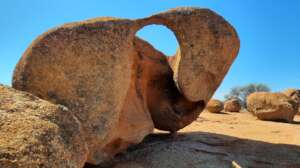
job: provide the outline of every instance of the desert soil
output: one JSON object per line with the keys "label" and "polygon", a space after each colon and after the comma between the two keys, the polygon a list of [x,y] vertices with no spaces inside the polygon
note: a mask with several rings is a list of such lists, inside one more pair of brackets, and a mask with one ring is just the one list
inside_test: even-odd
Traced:
{"label": "desert soil", "polygon": [[271,143],[285,144],[296,145],[300,146],[300,115],[297,115],[294,119],[294,124],[287,123],[268,121],[262,121],[255,118],[254,116],[247,112],[235,113],[224,113],[216,114],[207,112],[203,112],[197,120],[189,126],[181,130],[181,132],[194,132],[203,131],[203,132],[219,134],[241,138],[245,139],[261,141]]}
{"label": "desert soil", "polygon": [[85,166],[100,168],[106,167],[123,168],[217,168],[283,168],[300,168],[300,116],[295,116],[295,123],[286,123],[266,121],[262,121],[258,120],[248,112],[234,113],[222,113],[218,114],[206,112],[203,112],[197,120],[187,127],[181,130],[176,137],[172,137],[167,133],[156,130],[155,133],[145,138],[144,142],[136,146],[131,148],[126,152],[117,156],[114,160],[106,165],[96,166]]}

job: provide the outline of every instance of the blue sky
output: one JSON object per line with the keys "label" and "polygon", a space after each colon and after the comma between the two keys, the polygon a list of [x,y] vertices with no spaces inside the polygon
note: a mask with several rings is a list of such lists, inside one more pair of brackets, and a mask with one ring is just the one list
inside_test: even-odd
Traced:
{"label": "blue sky", "polygon": [[[300,54],[300,1],[296,0],[291,0],[287,1],[281,0],[143,0],[111,0],[105,1],[93,0],[2,0],[0,2],[0,83],[10,84],[14,67],[24,51],[33,40],[40,34],[53,27],[69,22],[104,16],[111,16],[125,18],[139,18],[148,16],[152,14],[172,8],[182,6],[189,6],[210,8],[221,15],[235,27],[239,35],[241,42],[241,49],[238,57],[232,66],[230,71],[217,91],[214,97],[221,98],[229,91],[231,87],[243,85],[250,83],[264,83],[270,86],[274,92],[290,87],[300,88],[300,76],[299,72]],[[157,48],[167,54],[173,54],[177,45],[176,39],[170,31],[160,27],[151,26],[143,29],[138,35],[149,41]]]}

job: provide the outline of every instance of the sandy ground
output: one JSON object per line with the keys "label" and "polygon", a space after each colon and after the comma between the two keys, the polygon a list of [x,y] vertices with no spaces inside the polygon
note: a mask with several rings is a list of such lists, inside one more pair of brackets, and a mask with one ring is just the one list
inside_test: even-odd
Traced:
{"label": "sandy ground", "polygon": [[157,130],[152,134],[146,137],[143,142],[130,148],[125,152],[117,156],[110,162],[106,164],[96,166],[86,165],[86,168],[300,168],[300,116],[295,116],[295,123],[286,123],[266,121],[262,121],[258,120],[248,112],[234,113],[222,113],[218,114],[206,112],[203,112],[197,120],[187,127],[179,131],[177,137],[173,137],[168,133]]}
{"label": "sandy ground", "polygon": [[262,141],[272,143],[299,145],[300,147],[300,115],[296,115],[294,119],[295,122],[293,124],[289,123],[276,122],[270,121],[262,121],[255,118],[254,116],[247,112],[235,113],[223,113],[217,114],[204,111],[197,120],[190,125],[180,131],[181,132],[204,132],[220,134],[241,138],[246,139]]}

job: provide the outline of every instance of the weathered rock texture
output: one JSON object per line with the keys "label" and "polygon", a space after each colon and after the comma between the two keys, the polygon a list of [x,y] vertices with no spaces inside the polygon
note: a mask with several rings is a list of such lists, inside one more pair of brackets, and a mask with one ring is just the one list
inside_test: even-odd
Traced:
{"label": "weathered rock texture", "polygon": [[65,167],[74,168],[83,167],[87,157],[87,147],[82,137],[82,133],[81,125],[74,115],[65,107],[60,105],[56,105],[40,99],[28,93],[22,92],[0,85],[0,168],[26,168],[43,167],[47,168],[60,167]]}
{"label": "weathered rock texture", "polygon": [[223,109],[223,102],[219,100],[215,99],[211,99],[207,104],[206,106],[206,110],[213,113],[220,113]]}
{"label": "weathered rock texture", "polygon": [[282,92],[285,94],[285,95],[289,97],[293,100],[298,104],[298,114],[300,114],[300,90],[298,89],[288,88],[290,89],[288,89]]}
{"label": "weathered rock texture", "polygon": [[[239,48],[239,39],[233,27],[220,16],[208,9],[188,8],[177,8],[145,18],[134,20],[111,18],[100,18],[74,23],[67,24],[51,30],[38,37],[24,53],[14,72],[13,87],[22,90],[30,92],[44,99],[67,106],[82,123],[89,152],[88,163],[99,163],[107,160],[130,145],[140,142],[144,136],[152,132],[153,124],[157,128],[174,132],[186,126],[196,119],[223,79],[237,55]],[[150,24],[159,24],[167,26],[174,32],[179,42],[180,48],[175,56],[171,67],[163,54],[157,51],[147,43],[135,37],[136,32],[143,27]]]}
{"label": "weathered rock texture", "polygon": [[248,111],[252,112],[258,119],[265,120],[281,121],[292,122],[294,117],[297,112],[298,107],[296,103],[291,99],[285,95],[281,93],[280,93],[258,92],[250,94],[247,98],[247,107]]}
{"label": "weathered rock texture", "polygon": [[239,112],[241,109],[241,105],[239,100],[237,99],[229,99],[231,100],[227,100],[224,104],[224,111],[229,112]]}

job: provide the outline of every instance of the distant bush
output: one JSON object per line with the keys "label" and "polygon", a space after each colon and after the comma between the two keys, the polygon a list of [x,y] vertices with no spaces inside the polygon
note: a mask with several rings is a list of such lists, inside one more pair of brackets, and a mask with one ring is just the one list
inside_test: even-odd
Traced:
{"label": "distant bush", "polygon": [[265,84],[247,84],[249,85],[239,87],[241,86],[231,88],[230,92],[224,96],[225,100],[229,100],[230,99],[235,98],[239,100],[240,100],[242,106],[245,107],[246,107],[246,100],[247,96],[251,94],[251,93],[258,92],[269,92],[271,91],[270,87],[269,87]]}

